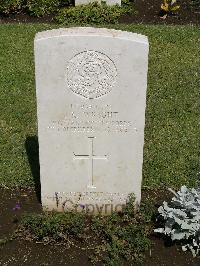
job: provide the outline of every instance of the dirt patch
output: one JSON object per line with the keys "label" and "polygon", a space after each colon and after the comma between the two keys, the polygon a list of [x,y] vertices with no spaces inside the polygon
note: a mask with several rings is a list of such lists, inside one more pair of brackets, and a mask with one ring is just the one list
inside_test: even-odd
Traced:
{"label": "dirt patch", "polygon": [[179,1],[180,6],[180,10],[174,15],[169,16],[168,15],[166,19],[161,18],[160,13],[160,9],[161,3],[164,1],[160,0],[135,0],[134,3],[135,9],[137,12],[137,14],[133,16],[134,15],[126,15],[121,18],[120,22],[131,24],[130,23],[154,24],[178,24],[182,25],[187,24],[191,24],[198,25],[200,21],[200,5],[198,4],[194,5],[191,1],[186,0],[182,1]]}
{"label": "dirt patch", "polygon": [[[0,189],[0,238],[6,237],[7,236],[15,230],[17,225],[20,218],[24,213],[31,212],[35,212],[37,213],[42,211],[41,205],[38,201],[35,192],[31,190],[18,190]],[[19,209],[18,207],[18,203],[20,207]]]}
{"label": "dirt patch", "polygon": [[[74,247],[69,249],[62,244],[54,245],[45,245],[41,243],[37,243],[20,239],[11,241],[3,245],[0,245],[0,265],[53,265],[92,265],[88,259],[89,251]],[[11,236],[11,235],[17,227],[23,214],[28,213],[42,213],[41,205],[37,198],[36,193],[32,190],[16,190],[0,189],[0,239]],[[151,250],[146,253],[146,257],[142,265],[145,266],[152,266],[159,265],[166,266],[173,265],[180,266],[191,265],[195,266],[200,265],[200,257],[193,259],[193,258],[190,252],[182,252],[181,247],[160,238],[154,234],[151,235],[152,246]],[[171,200],[171,193],[164,191],[152,191],[143,190],[143,198],[154,199],[157,207],[165,200]],[[130,263],[122,262],[122,265],[131,265]],[[103,265],[101,262],[95,265]]]}
{"label": "dirt patch", "polygon": [[[80,252],[79,248],[68,249],[62,245],[45,245],[40,243],[36,243],[22,240],[12,240],[3,245],[0,245],[0,265],[59,265],[88,265],[88,254],[85,252]],[[17,227],[20,221],[22,216],[27,213],[42,213],[41,203],[38,200],[36,193],[32,190],[16,190],[0,189],[0,239],[7,238],[11,236],[14,231]]]}

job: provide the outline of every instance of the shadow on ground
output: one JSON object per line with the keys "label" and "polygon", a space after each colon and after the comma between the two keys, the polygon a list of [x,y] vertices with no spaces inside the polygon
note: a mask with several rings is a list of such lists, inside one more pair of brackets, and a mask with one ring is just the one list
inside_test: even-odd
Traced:
{"label": "shadow on ground", "polygon": [[38,201],[41,203],[41,190],[40,177],[40,173],[39,154],[39,148],[38,137],[36,136],[29,136],[26,138],[25,145],[26,151],[28,158],[29,163],[34,181],[35,185],[35,190]]}

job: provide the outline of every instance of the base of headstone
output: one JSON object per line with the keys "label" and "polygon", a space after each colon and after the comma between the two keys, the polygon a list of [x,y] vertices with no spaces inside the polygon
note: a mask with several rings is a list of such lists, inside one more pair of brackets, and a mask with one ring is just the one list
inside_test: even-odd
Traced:
{"label": "base of headstone", "polygon": [[[47,211],[69,212],[75,212],[79,213],[80,212],[91,215],[109,215],[115,212],[123,212],[131,196],[135,195],[129,194],[111,193],[96,192],[74,193],[66,193],[62,192],[60,193],[56,193],[51,196],[47,196],[43,197],[43,209]],[[137,201],[135,203],[135,210],[139,206]],[[137,195],[137,200],[139,200],[141,196]]]}
{"label": "base of headstone", "polygon": [[[94,2],[99,2],[97,3],[101,4],[101,1],[100,0],[96,1],[86,0],[75,0],[75,6],[87,4]],[[121,6],[121,0],[108,0],[106,1],[105,1],[107,5],[112,6],[112,5],[116,5],[117,4]]]}

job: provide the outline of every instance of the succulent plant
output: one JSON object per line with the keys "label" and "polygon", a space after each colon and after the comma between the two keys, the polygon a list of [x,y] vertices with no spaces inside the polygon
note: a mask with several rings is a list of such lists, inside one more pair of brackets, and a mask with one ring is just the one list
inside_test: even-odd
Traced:
{"label": "succulent plant", "polygon": [[163,205],[159,207],[158,212],[163,218],[165,222],[163,228],[159,228],[154,230],[154,232],[161,233],[170,236],[173,241],[175,240],[179,241],[184,242],[184,246],[182,243],[182,251],[190,250],[194,257],[199,254],[200,248],[200,188],[196,189],[192,188],[187,188],[186,186],[182,186],[180,190],[177,193],[171,189],[169,189],[174,195],[174,196],[169,204],[167,202],[163,202]]}

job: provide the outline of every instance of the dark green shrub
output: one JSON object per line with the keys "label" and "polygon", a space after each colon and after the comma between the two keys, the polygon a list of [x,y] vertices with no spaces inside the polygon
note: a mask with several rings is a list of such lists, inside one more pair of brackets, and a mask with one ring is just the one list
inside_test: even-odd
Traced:
{"label": "dark green shrub", "polygon": [[27,8],[29,12],[31,15],[39,17],[48,14],[53,13],[57,11],[59,7],[65,6],[70,4],[71,0],[27,0]]}
{"label": "dark green shrub", "polygon": [[55,240],[62,239],[65,234],[66,238],[69,235],[73,235],[77,236],[77,237],[83,233],[85,223],[84,218],[82,214],[76,214],[70,213],[66,214],[62,213],[46,213],[43,215],[31,215],[31,214],[24,217],[21,224],[22,224],[22,228],[28,233],[35,236],[33,237],[38,240],[43,240],[47,237],[52,239],[50,240]]}
{"label": "dark green shrub", "polygon": [[120,259],[124,259],[130,263],[137,262],[142,262],[144,256],[144,252],[148,250],[151,244],[148,236],[151,231],[151,218],[155,212],[154,206],[150,202],[147,207],[147,201],[141,204],[141,212],[136,212],[134,203],[136,198],[132,195],[130,195],[129,202],[121,215],[114,213],[110,216],[104,217],[93,217],[92,224],[91,226],[93,231],[98,238],[104,240],[101,242],[106,244],[102,247],[102,251],[101,255],[105,265],[120,265]]}
{"label": "dark green shrub", "polygon": [[19,12],[22,8],[24,3],[24,0],[0,0],[0,13],[2,13],[6,14]]}
{"label": "dark green shrub", "polygon": [[107,6],[105,3],[99,4],[97,2],[93,2],[86,5],[79,5],[74,7],[66,8],[65,8],[61,10],[56,18],[57,21],[62,24],[73,24],[71,23],[77,24],[75,23],[84,24],[98,24],[113,23],[117,23],[120,17],[124,14],[132,11],[132,9],[130,5],[126,3],[126,4],[121,6],[117,5],[111,6]]}

